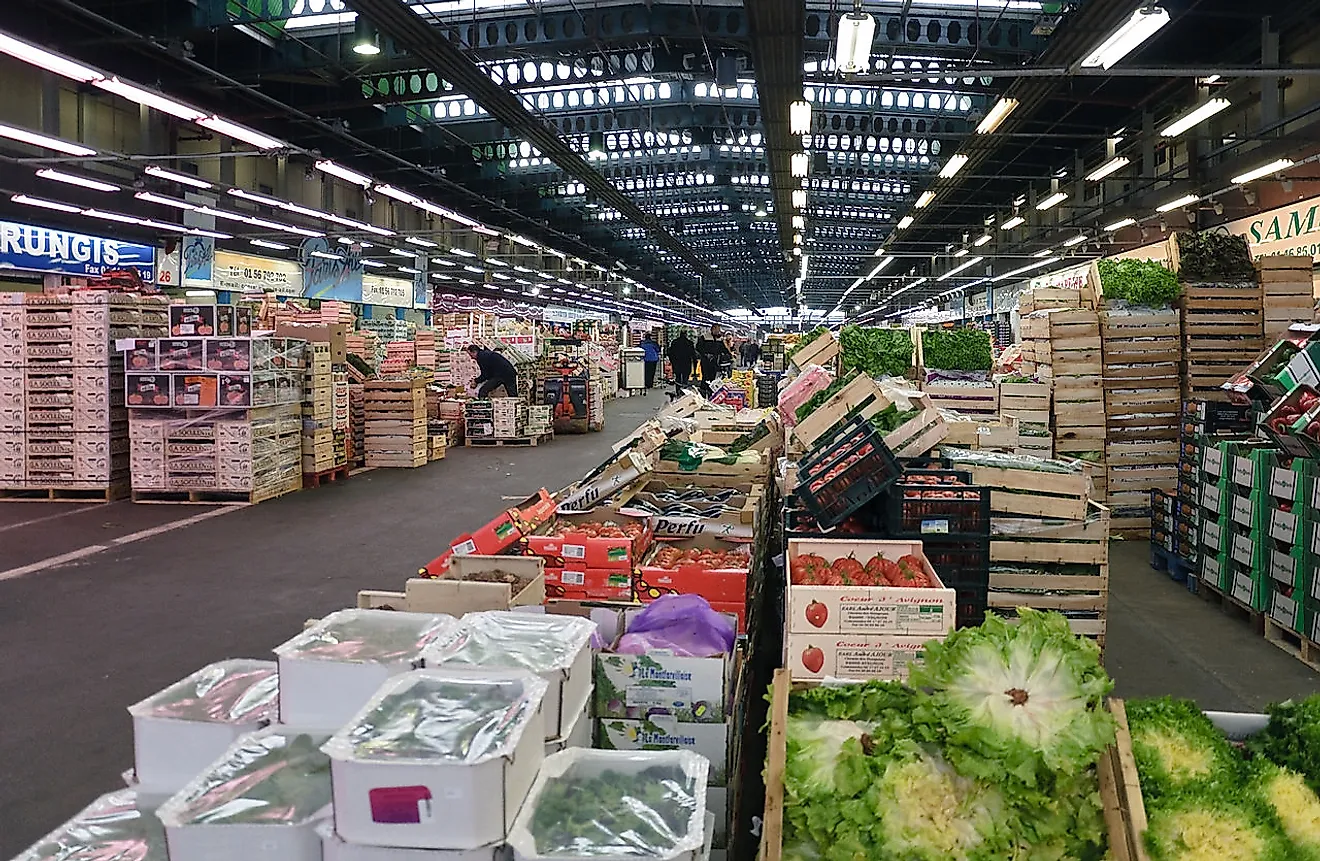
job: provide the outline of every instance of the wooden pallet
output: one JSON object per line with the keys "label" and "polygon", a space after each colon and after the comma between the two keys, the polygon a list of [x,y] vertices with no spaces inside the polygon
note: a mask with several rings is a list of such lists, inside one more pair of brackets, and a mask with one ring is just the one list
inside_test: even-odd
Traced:
{"label": "wooden pallet", "polygon": [[1266,641],[1294,657],[1312,669],[1320,673],[1320,645],[1302,635],[1276,623],[1269,616],[1265,616],[1263,636]]}
{"label": "wooden pallet", "polygon": [[1219,607],[1224,614],[1248,622],[1257,634],[1264,635],[1264,624],[1267,618],[1265,614],[1236,599],[1231,595],[1222,591],[1218,585],[1202,578],[1200,582],[1198,593],[1204,600]]}
{"label": "wooden pallet", "polygon": [[0,501],[65,502],[104,503],[129,497],[131,487],[128,482],[121,482],[102,488],[72,488],[64,487],[20,488],[16,487],[0,488]]}
{"label": "wooden pallet", "polygon": [[189,491],[135,490],[131,493],[133,503],[149,504],[254,504],[270,496],[262,496],[259,500],[256,493],[244,491],[195,490]]}
{"label": "wooden pallet", "polygon": [[532,447],[543,444],[553,440],[553,432],[534,436],[506,438],[467,438],[464,443],[465,447]]}
{"label": "wooden pallet", "polygon": [[336,481],[345,480],[349,477],[349,467],[347,463],[333,468],[314,473],[303,473],[303,488],[317,488],[323,483],[331,483]]}

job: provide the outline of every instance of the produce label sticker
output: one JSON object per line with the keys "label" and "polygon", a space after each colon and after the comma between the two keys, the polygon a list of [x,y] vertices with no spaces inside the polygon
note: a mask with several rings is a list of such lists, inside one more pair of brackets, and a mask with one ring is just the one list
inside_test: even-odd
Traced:
{"label": "produce label sticker", "polygon": [[629,552],[629,547],[612,547],[607,549],[607,558],[611,561],[627,561]]}
{"label": "produce label sticker", "polygon": [[840,605],[840,626],[864,630],[919,633],[923,632],[942,633],[945,629],[942,604],[924,606],[908,604],[876,603],[855,604],[847,603]]}
{"label": "produce label sticker", "polygon": [[580,559],[584,559],[586,554],[586,549],[585,545],[567,544],[563,544],[561,555],[565,558]]}
{"label": "produce label sticker", "polygon": [[692,685],[670,684],[653,685],[644,683],[639,686],[631,686],[626,689],[625,700],[627,706],[652,707],[659,707],[679,709],[692,702],[694,697]]}
{"label": "produce label sticker", "polygon": [[470,539],[450,548],[455,555],[470,555],[475,553],[476,549],[476,545],[474,540]]}
{"label": "produce label sticker", "polygon": [[561,582],[566,585],[582,586],[585,582],[585,572],[581,571],[576,571],[565,569],[561,575]]}
{"label": "produce label sticker", "polygon": [[840,646],[836,649],[834,674],[844,678],[854,678],[890,680],[894,679],[894,654],[886,649],[865,646],[853,648]]}
{"label": "produce label sticker", "polygon": [[948,519],[932,519],[922,521],[920,530],[922,534],[948,534],[950,530]]}

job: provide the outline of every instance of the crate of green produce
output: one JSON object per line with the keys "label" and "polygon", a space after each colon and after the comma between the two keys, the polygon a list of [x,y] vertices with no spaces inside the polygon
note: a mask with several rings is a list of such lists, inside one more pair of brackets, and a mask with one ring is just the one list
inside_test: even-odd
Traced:
{"label": "crate of green produce", "polygon": [[914,365],[914,346],[907,329],[874,328],[851,325],[842,327],[839,337],[841,372],[854,369],[873,377],[907,377]]}
{"label": "crate of green produce", "polygon": [[826,330],[822,330],[817,334],[808,333],[791,352],[787,354],[795,366],[802,369],[812,364],[824,367],[830,364],[839,356],[840,346],[832,333]]}
{"label": "crate of green produce", "polygon": [[872,378],[863,374],[858,374],[849,378],[842,378],[823,391],[817,393],[797,410],[797,423],[792,433],[808,449],[844,420],[854,416],[869,419],[892,406],[893,402],[884,394]]}

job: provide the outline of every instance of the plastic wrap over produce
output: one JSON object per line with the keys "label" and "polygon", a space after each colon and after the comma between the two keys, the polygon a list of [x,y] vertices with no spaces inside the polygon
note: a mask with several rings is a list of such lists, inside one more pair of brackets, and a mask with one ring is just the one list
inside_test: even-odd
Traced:
{"label": "plastic wrap over produce", "polygon": [[906,412],[915,408],[912,402],[920,400],[924,393],[911,387],[910,381],[904,380],[881,380],[878,384],[883,394],[897,406],[899,412]]}
{"label": "plastic wrap over produce", "polygon": [[158,815],[165,827],[212,825],[296,825],[329,813],[331,801],[330,760],[320,749],[328,736],[303,734],[286,728],[272,728],[243,736],[209,769],[201,774],[159,808]]}
{"label": "plastic wrap over produce", "polygon": [[525,669],[537,673],[569,669],[577,657],[589,644],[598,626],[592,620],[579,617],[504,611],[484,611],[465,615],[453,634],[427,650],[424,657],[428,666],[469,666],[491,668]]}
{"label": "plastic wrap over produce", "polygon": [[945,448],[940,450],[944,458],[956,465],[966,465],[1025,470],[1046,473],[1073,475],[1084,474],[1084,465],[1080,462],[1038,458],[1030,455],[1020,455],[984,450],[972,450],[957,448]]}
{"label": "plastic wrap over produce", "polygon": [[71,819],[18,856],[13,861],[168,861],[163,827],[153,813],[138,810],[136,793],[132,790],[121,790],[100,797]]}
{"label": "plastic wrap over produce", "polygon": [[330,614],[310,628],[275,649],[277,655],[288,658],[366,663],[371,662],[384,663],[417,659],[425,648],[454,632],[459,624],[453,617],[441,614],[405,613],[381,610],[347,609]]}
{"label": "plastic wrap over produce", "polygon": [[132,716],[224,723],[253,723],[275,719],[278,705],[278,669],[274,662],[245,659],[230,659],[209,665],[129,708]]}
{"label": "plastic wrap over produce", "polygon": [[817,365],[808,365],[806,369],[780,392],[778,404],[780,414],[786,426],[796,426],[796,411],[815,394],[829,387],[834,381],[833,375],[827,370]]}
{"label": "plastic wrap over produce", "polygon": [[700,851],[703,845],[707,778],[710,765],[705,757],[686,751],[641,752],[570,749],[547,757],[510,834],[509,842],[519,859],[584,859],[673,858]]}
{"label": "plastic wrap over produce", "polygon": [[535,716],[549,687],[544,680],[525,672],[484,673],[477,671],[423,670],[396,676],[384,685],[358,715],[328,741],[321,750],[338,760],[427,764],[459,763],[471,765],[512,754],[528,722]]}

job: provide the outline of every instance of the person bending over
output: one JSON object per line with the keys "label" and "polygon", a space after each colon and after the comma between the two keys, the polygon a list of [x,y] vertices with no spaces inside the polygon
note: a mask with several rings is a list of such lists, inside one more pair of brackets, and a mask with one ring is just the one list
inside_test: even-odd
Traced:
{"label": "person bending over", "polygon": [[507,397],[518,397],[515,367],[504,356],[492,350],[471,345],[466,348],[468,353],[479,366],[480,374],[471,384],[478,387],[477,398],[488,398],[497,388],[504,387]]}

